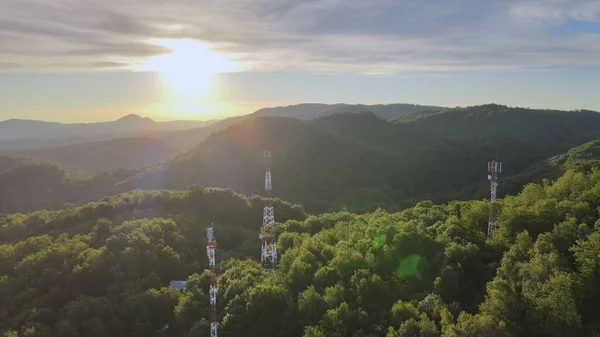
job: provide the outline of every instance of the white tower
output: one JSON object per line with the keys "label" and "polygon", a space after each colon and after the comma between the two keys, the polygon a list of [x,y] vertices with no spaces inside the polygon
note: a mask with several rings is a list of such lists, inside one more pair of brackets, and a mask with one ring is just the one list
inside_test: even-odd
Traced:
{"label": "white tower", "polygon": [[264,151],[264,155],[266,167],[265,178],[265,189],[266,197],[269,198],[264,208],[263,215],[263,225],[261,231],[260,238],[262,243],[261,252],[261,263],[263,268],[263,272],[276,269],[277,261],[276,238],[274,228],[275,219],[274,216],[274,209],[270,198],[272,189],[270,164],[271,160],[271,152],[267,150],[268,151]]}
{"label": "white tower", "polygon": [[208,246],[207,247],[207,254],[209,262],[210,276],[210,287],[209,294],[210,298],[211,320],[210,337],[217,337],[216,300],[217,291],[216,284],[215,261],[215,252],[216,242],[214,238],[214,233],[212,227],[207,229]]}
{"label": "white tower", "polygon": [[501,172],[502,168],[502,164],[499,162],[494,160],[494,161],[488,163],[488,171],[491,173],[488,176],[488,180],[490,180],[491,188],[490,207],[490,211],[488,227],[488,232],[487,236],[492,237],[494,230],[495,232],[496,227],[497,205],[496,207],[497,191],[498,184],[497,181],[497,174]]}

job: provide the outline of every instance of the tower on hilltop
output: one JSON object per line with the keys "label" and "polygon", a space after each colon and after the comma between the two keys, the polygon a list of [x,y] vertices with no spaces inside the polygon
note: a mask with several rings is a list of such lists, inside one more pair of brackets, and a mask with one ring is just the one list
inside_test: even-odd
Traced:
{"label": "tower on hilltop", "polygon": [[208,246],[207,244],[207,254],[209,262],[210,278],[210,287],[209,291],[210,301],[211,316],[210,337],[217,337],[217,328],[216,305],[216,300],[217,290],[216,283],[215,260],[215,254],[216,242],[214,237],[213,226],[207,229]]}
{"label": "tower on hilltop", "polygon": [[497,208],[496,203],[498,182],[497,184],[497,174],[501,173],[502,167],[502,163],[495,160],[488,163],[488,172],[491,172],[488,176],[488,181],[489,179],[491,187],[490,208],[490,212],[488,226],[488,232],[487,236],[491,237],[496,228],[496,224]]}
{"label": "tower on hilltop", "polygon": [[274,227],[275,220],[274,215],[274,210],[271,199],[272,184],[271,181],[271,152],[267,150],[263,153],[266,167],[265,176],[265,197],[268,198],[265,205],[263,213],[263,224],[261,229],[260,238],[262,243],[261,248],[261,261],[263,272],[276,269],[277,263],[277,258],[276,239]]}

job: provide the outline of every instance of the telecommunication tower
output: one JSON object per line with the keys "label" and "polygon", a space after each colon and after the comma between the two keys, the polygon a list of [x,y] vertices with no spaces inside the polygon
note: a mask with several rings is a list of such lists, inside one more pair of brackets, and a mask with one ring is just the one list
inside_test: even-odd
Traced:
{"label": "telecommunication tower", "polygon": [[216,242],[214,238],[213,226],[207,229],[208,246],[207,247],[207,254],[209,262],[210,276],[210,288],[209,292],[210,300],[211,318],[210,337],[217,337],[217,330],[216,307],[216,299],[217,291],[216,284],[215,261],[215,252]]}
{"label": "telecommunication tower", "polygon": [[261,263],[263,268],[263,272],[276,269],[277,261],[276,239],[274,227],[274,210],[271,199],[272,184],[271,181],[271,170],[270,166],[271,160],[271,152],[267,150],[263,153],[266,165],[265,178],[265,194],[268,199],[264,208],[263,215],[263,223],[260,235],[259,237],[262,243],[261,252]]}
{"label": "telecommunication tower", "polygon": [[496,228],[496,224],[497,208],[496,204],[498,183],[497,182],[497,174],[502,172],[502,163],[495,160],[488,163],[488,172],[491,172],[488,176],[488,180],[490,181],[491,188],[490,207],[490,211],[488,227],[488,232],[487,236],[491,237]]}

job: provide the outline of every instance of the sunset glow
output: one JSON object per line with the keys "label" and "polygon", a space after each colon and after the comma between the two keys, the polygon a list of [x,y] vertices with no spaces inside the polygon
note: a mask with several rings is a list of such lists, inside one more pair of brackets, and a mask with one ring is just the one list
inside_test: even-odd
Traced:
{"label": "sunset glow", "polygon": [[168,88],[175,96],[186,97],[201,97],[206,95],[211,91],[215,74],[235,70],[235,63],[226,56],[210,49],[208,45],[197,42],[193,40],[159,40],[154,43],[163,46],[174,51],[168,54],[154,57],[145,62],[139,70],[160,72],[164,75],[165,83]]}

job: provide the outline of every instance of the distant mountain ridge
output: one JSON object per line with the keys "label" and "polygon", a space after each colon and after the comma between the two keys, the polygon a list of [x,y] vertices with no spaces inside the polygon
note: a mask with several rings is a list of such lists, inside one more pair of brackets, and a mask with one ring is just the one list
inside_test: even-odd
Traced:
{"label": "distant mountain ridge", "polygon": [[[401,209],[423,200],[438,202],[479,196],[482,188],[486,188],[486,162],[498,154],[505,165],[502,176],[508,178],[543,160],[566,152],[572,148],[600,138],[600,114],[595,112],[534,110],[496,105],[485,105],[466,108],[448,109],[438,113],[426,113],[401,120],[387,121],[370,112],[335,114],[308,120],[285,117],[236,117],[217,122],[204,128],[181,131],[197,137],[199,144],[192,149],[170,160],[149,167],[102,174],[76,182],[65,180],[59,170],[49,166],[29,166],[25,169],[9,169],[19,162],[7,161],[5,172],[0,175],[0,212],[26,212],[43,208],[53,208],[66,202],[81,203],[136,189],[185,189],[193,183],[208,187],[230,188],[244,194],[260,194],[264,186],[264,164],[261,152],[267,147],[273,151],[274,194],[278,197],[303,204],[311,212],[344,210],[360,212],[370,211],[380,207],[390,210]],[[508,192],[508,181],[504,180],[499,194]],[[595,157],[597,152],[585,150],[584,156]],[[49,177],[41,181],[38,176]]]}
{"label": "distant mountain ridge", "polygon": [[291,117],[301,119],[309,119],[321,117],[337,113],[349,113],[370,112],[379,117],[388,120],[402,116],[424,111],[435,111],[445,109],[444,107],[419,105],[402,103],[367,105],[359,104],[347,104],[343,103],[333,104],[309,103],[266,108],[259,109],[250,116],[257,117],[273,116],[284,117]]}
{"label": "distant mountain ridge", "polygon": [[[110,136],[114,138],[125,135],[130,136],[136,134],[140,134],[157,131],[170,131],[205,126],[213,121],[179,121],[157,122],[147,117],[142,117],[135,114],[131,114],[114,121],[91,123],[67,123],[49,122],[34,120],[13,119],[0,122],[0,141],[10,141],[6,144],[11,144],[11,141],[28,140],[40,140],[60,138],[64,139],[81,137],[86,138],[97,136]],[[9,147],[0,144],[1,147],[5,148]]]}
{"label": "distant mountain ridge", "polygon": [[403,117],[414,113],[423,112],[438,111],[444,109],[443,107],[419,105],[402,103],[392,104],[364,105],[360,104],[355,105],[342,103],[338,104],[303,103],[294,105],[274,107],[262,108],[250,114],[231,117],[219,120],[202,127],[187,130],[169,131],[159,137],[170,145],[184,152],[189,150],[206,139],[212,134],[225,129],[243,121],[249,119],[264,117],[288,117],[303,120],[307,120],[336,114],[351,113],[370,112],[381,119],[390,120]]}
{"label": "distant mountain ridge", "polygon": [[218,120],[197,121],[191,120],[179,120],[160,122],[134,114],[130,114],[114,121],[91,123],[69,123],[49,122],[36,120],[14,119],[0,121],[0,149],[32,149],[50,146],[54,147],[63,146],[79,143],[110,140],[116,138],[145,136],[160,139],[181,151],[189,150],[212,134],[246,119],[269,116],[278,117],[289,117],[304,120],[340,113],[356,113],[368,111],[383,119],[390,120],[418,112],[429,111],[440,111],[444,107],[428,106],[401,103],[369,105],[340,103],[336,104],[304,103],[294,105],[264,108],[246,115],[236,116]]}

